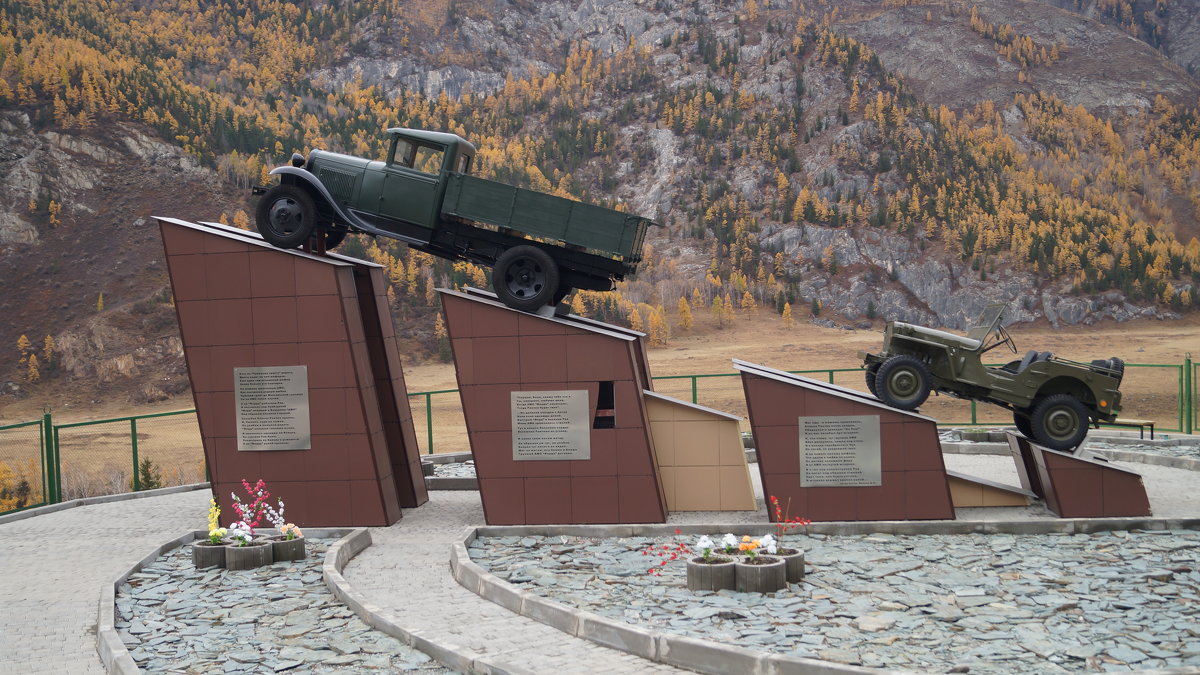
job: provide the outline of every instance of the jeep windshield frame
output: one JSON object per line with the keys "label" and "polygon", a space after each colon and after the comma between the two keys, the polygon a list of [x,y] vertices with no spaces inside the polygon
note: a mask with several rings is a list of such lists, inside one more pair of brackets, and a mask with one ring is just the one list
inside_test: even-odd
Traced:
{"label": "jeep windshield frame", "polygon": [[1015,343],[1005,328],[1001,325],[1006,304],[1001,303],[994,303],[987,306],[977,319],[969,334],[970,338],[979,335],[981,354],[989,351],[1007,343],[1015,354],[1017,350]]}

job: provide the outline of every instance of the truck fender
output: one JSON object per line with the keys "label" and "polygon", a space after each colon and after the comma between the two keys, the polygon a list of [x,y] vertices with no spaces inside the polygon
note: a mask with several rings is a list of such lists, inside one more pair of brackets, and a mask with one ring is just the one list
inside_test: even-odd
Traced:
{"label": "truck fender", "polygon": [[[290,166],[281,166],[270,171],[269,175],[291,176],[295,182],[305,185],[320,197],[330,209],[334,211],[339,219],[353,228],[370,232],[375,229],[362,222],[359,218],[342,207],[321,182],[310,172],[302,168]],[[286,183],[288,179],[281,179]]]}

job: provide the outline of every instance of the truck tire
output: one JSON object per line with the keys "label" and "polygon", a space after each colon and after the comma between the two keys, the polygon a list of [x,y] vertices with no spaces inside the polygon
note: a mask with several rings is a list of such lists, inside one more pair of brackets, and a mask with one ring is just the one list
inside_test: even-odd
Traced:
{"label": "truck tire", "polygon": [[889,406],[904,410],[915,410],[927,399],[931,389],[932,377],[926,364],[917,357],[905,354],[892,356],[880,366],[875,378],[875,384],[878,398]]}
{"label": "truck tire", "polygon": [[507,250],[498,257],[493,269],[492,280],[497,296],[505,305],[521,311],[532,312],[552,302],[559,287],[560,274],[557,265],[547,252],[535,246],[519,245]]}
{"label": "truck tire", "polygon": [[879,364],[874,364],[865,368],[865,379],[866,385],[870,393],[877,398],[879,397],[877,386],[877,375],[879,368]]}
{"label": "truck tire", "polygon": [[317,222],[317,209],[313,198],[304,190],[296,185],[280,184],[269,189],[260,199],[256,208],[256,228],[267,242],[279,248],[290,249],[300,246],[312,235]]}
{"label": "truck tire", "polygon": [[346,230],[322,229],[318,231],[325,237],[325,251],[331,251],[343,242],[348,233]]}
{"label": "truck tire", "polygon": [[1035,405],[1031,420],[1034,440],[1044,447],[1059,451],[1072,451],[1082,443],[1088,432],[1089,415],[1085,405],[1072,395],[1059,393],[1048,396]]}

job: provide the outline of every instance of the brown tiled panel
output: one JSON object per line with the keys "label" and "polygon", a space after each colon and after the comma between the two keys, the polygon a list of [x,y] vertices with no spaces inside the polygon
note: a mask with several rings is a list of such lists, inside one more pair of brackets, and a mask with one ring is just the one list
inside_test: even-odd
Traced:
{"label": "brown tiled panel", "polygon": [[[428,500],[419,465],[420,461],[395,337],[387,307],[382,269],[374,264],[334,255],[323,257],[273,248],[251,233],[210,223],[201,225],[159,217],[206,458],[225,525],[232,519],[231,492],[242,494],[241,480],[265,480],[273,493],[286,501],[286,519],[303,526],[385,526],[401,519],[401,507],[416,507]],[[238,452],[233,374],[234,367],[307,366],[312,449],[287,451]]]}
{"label": "brown tiled panel", "polygon": [[1141,475],[1113,466],[1104,461],[1043,448],[1023,437],[1009,432],[1008,436],[1010,445],[1020,457],[1017,465],[1019,474],[1027,466],[1032,465],[1048,508],[1060,518],[1134,517],[1150,516],[1152,513]]}
{"label": "brown tiled panel", "polygon": [[[933,419],[891,408],[860,392],[734,359],[734,367],[741,372],[765,498],[776,497],[788,515],[822,521],[950,519],[955,518],[936,428]],[[879,416],[882,478],[880,486],[801,487],[799,418],[818,416],[864,416]],[[776,515],[768,509],[772,521]]]}
{"label": "brown tiled panel", "polygon": [[[496,301],[492,295],[472,290],[465,293],[440,290],[446,322],[453,349],[459,388],[487,523],[494,525],[666,522],[667,509],[655,463],[643,393],[649,381],[640,333],[576,317],[546,317],[515,311]],[[590,429],[590,460],[551,460],[513,461],[511,407],[512,391],[587,391],[591,419],[595,420],[602,382],[612,382],[614,427]]]}

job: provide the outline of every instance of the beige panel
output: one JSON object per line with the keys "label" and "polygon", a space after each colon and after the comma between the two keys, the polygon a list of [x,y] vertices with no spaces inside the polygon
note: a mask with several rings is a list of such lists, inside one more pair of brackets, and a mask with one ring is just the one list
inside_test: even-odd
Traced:
{"label": "beige panel", "polygon": [[650,427],[656,459],[660,467],[668,467],[677,465],[675,449],[675,433],[676,423],[669,421],[650,421]]}
{"label": "beige panel", "polygon": [[718,466],[687,466],[675,468],[675,485],[676,509],[683,511],[715,511],[721,509],[720,472]]}
{"label": "beige panel", "polygon": [[952,503],[955,508],[972,507],[984,506],[982,486],[954,477],[948,477]]}
{"label": "beige panel", "polygon": [[676,476],[674,467],[669,467],[659,466],[659,473],[661,484],[668,506],[668,511],[677,510],[675,484],[676,486]]}
{"label": "beige panel", "polygon": [[647,415],[650,422],[674,421],[674,413],[674,406],[668,402],[649,396],[644,397],[646,405]]}
{"label": "beige panel", "polygon": [[721,510],[755,510],[757,506],[748,469],[744,462],[741,466],[725,466],[719,467],[720,476],[721,504]]}
{"label": "beige panel", "polygon": [[745,452],[740,433],[739,425],[736,421],[728,420],[720,423],[719,435],[719,458],[721,466],[746,466]]}
{"label": "beige panel", "polygon": [[1025,495],[987,486],[982,486],[982,506],[994,507],[1007,506],[1025,506],[1029,505],[1029,499]]}
{"label": "beige panel", "polygon": [[719,437],[720,425],[718,421],[711,419],[703,421],[675,422],[675,464],[681,466],[720,466]]}

